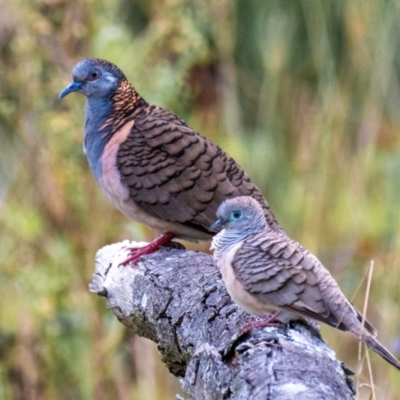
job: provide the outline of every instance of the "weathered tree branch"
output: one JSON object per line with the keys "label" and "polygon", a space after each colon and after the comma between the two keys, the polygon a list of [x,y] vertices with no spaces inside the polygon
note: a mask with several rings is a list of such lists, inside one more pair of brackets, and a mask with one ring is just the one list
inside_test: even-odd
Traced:
{"label": "weathered tree branch", "polygon": [[235,343],[229,354],[224,355],[233,337],[250,317],[231,302],[211,255],[167,248],[145,258],[135,267],[118,266],[127,256],[127,249],[131,244],[126,241],[99,249],[96,258],[96,270],[89,290],[106,298],[107,305],[121,322],[138,334],[156,342],[164,362],[172,374],[181,378],[181,385],[186,393],[196,399],[293,399],[353,399],[354,393],[350,373],[321,339],[316,329],[301,323],[295,323],[290,327],[271,327],[253,330]]}

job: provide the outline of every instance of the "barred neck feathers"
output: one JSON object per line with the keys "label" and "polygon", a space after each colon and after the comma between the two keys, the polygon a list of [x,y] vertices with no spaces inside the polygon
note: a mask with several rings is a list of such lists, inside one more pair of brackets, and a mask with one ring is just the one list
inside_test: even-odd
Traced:
{"label": "barred neck feathers", "polygon": [[100,176],[101,172],[99,162],[101,156],[106,145],[114,134],[133,118],[133,115],[136,110],[143,107],[147,104],[140,96],[126,79],[123,78],[119,83],[117,88],[111,96],[97,97],[88,98],[86,108],[86,119],[84,143],[84,150],[87,156],[91,168],[96,178]]}
{"label": "barred neck feathers", "polygon": [[123,125],[130,120],[130,117],[137,108],[139,106],[144,106],[146,103],[135,90],[126,79],[120,81],[117,88],[111,96],[88,98],[86,109],[87,120],[86,127],[87,131],[94,131],[102,136],[107,136],[116,132]]}
{"label": "barred neck feathers", "polygon": [[141,97],[127,80],[121,80],[118,87],[113,95],[111,100],[112,106],[111,111],[108,116],[99,128],[99,132],[114,133],[123,125],[130,120],[130,117],[137,108],[139,106],[144,106],[145,104]]}

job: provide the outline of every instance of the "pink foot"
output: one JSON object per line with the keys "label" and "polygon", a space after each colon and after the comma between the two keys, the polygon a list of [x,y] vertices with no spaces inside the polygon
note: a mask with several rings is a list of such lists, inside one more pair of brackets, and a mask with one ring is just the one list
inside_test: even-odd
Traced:
{"label": "pink foot", "polygon": [[240,331],[240,335],[247,333],[253,329],[258,328],[260,328],[268,326],[278,326],[278,327],[282,326],[282,323],[278,321],[274,322],[272,321],[279,315],[279,311],[272,311],[265,319],[259,320],[251,320],[246,323],[241,329]]}
{"label": "pink foot", "polygon": [[126,266],[130,263],[136,264],[142,256],[150,254],[156,252],[161,246],[165,246],[171,243],[172,239],[176,238],[175,233],[167,232],[147,245],[142,247],[134,248],[130,248],[130,256],[126,260],[121,263],[121,265]]}
{"label": "pink foot", "polygon": [[240,331],[233,336],[223,354],[224,358],[228,357],[235,347],[238,340],[244,335],[253,329],[262,327],[271,326],[281,327],[283,324],[277,321],[276,322],[272,321],[279,315],[279,311],[274,311],[265,318],[261,320],[251,320],[246,323],[240,330]]}

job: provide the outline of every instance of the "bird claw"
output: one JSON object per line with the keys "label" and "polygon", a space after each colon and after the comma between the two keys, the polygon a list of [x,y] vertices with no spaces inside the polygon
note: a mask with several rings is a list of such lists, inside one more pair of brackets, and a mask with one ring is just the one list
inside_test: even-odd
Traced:
{"label": "bird claw", "polygon": [[131,263],[133,264],[137,264],[141,257],[145,255],[150,254],[157,250],[149,251],[149,248],[148,250],[149,245],[145,245],[147,246],[131,248],[129,251],[130,251],[130,256],[119,265],[126,266]]}
{"label": "bird claw", "polygon": [[161,246],[175,247],[175,242],[170,242],[177,236],[174,234],[169,232],[164,234],[150,243],[142,247],[135,247],[130,249],[130,256],[119,265],[126,266],[131,263],[133,264],[137,264],[141,257],[145,255],[151,254],[157,251]]}
{"label": "bird claw", "polygon": [[274,319],[278,316],[279,312],[280,311],[272,311],[266,318],[262,319],[253,319],[249,321],[241,328],[239,333],[239,337],[247,333],[253,329],[258,328],[262,328],[268,326],[282,327],[284,325],[283,323],[278,321],[274,321]]}
{"label": "bird claw", "polygon": [[245,324],[237,333],[233,335],[223,353],[223,357],[226,358],[230,355],[239,339],[243,337],[247,333],[256,328],[260,328],[268,326],[272,326],[281,328],[285,325],[279,321],[273,321],[278,315],[280,311],[274,311],[265,318],[263,319],[252,319]]}

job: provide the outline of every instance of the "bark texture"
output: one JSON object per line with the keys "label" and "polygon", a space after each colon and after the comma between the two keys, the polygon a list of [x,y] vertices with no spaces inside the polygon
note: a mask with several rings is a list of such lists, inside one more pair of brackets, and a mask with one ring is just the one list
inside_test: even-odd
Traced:
{"label": "bark texture", "polygon": [[157,343],[162,359],[172,374],[181,378],[180,382],[188,397],[200,400],[213,399],[261,399],[280,400],[353,399],[355,394],[349,370],[336,358],[334,353],[322,340],[316,327],[295,321],[291,326],[281,326],[254,329],[232,343],[232,338],[251,317],[246,314],[231,301],[211,256],[206,254],[167,248],[145,257],[135,267],[118,265],[127,258],[129,246],[138,244],[126,241],[105,247],[96,254],[96,269],[89,289],[106,299],[107,306],[123,324],[132,329],[139,335],[150,339]]}

